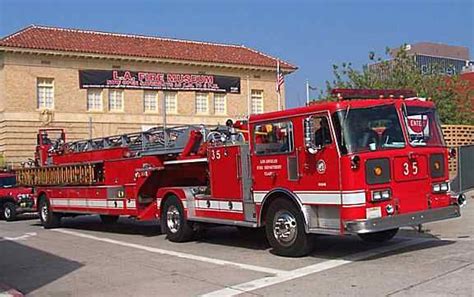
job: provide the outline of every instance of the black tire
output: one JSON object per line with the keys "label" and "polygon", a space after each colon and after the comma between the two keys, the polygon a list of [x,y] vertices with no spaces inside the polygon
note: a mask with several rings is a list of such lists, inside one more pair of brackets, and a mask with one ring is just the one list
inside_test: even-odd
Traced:
{"label": "black tire", "polygon": [[100,215],[100,220],[101,218],[102,223],[107,224],[113,224],[117,222],[119,218],[119,216],[117,215]]}
{"label": "black tire", "polygon": [[49,200],[46,197],[42,196],[44,197],[40,197],[38,207],[38,213],[42,224],[45,229],[49,229],[56,228],[60,226],[61,216],[59,213],[52,212],[52,211]]}
{"label": "black tire", "polygon": [[170,196],[165,202],[162,209],[161,218],[161,224],[162,232],[166,234],[168,240],[175,242],[184,242],[189,241],[193,239],[195,234],[193,227],[191,223],[187,221],[184,215],[184,210],[181,203],[176,196]]}
{"label": "black tire", "polygon": [[2,213],[2,217],[7,221],[14,221],[17,217],[17,213],[15,204],[11,202],[6,202],[3,206]]}
{"label": "black tire", "polygon": [[[266,217],[265,226],[266,236],[270,245],[272,248],[272,252],[280,256],[295,257],[299,257],[307,255],[312,250],[313,244],[311,236],[305,233],[304,218],[301,212],[290,200],[281,198],[273,201],[269,207]],[[287,239],[277,226],[285,222],[285,232],[288,238]],[[280,232],[280,236],[276,233]]]}
{"label": "black tire", "polygon": [[361,239],[366,242],[375,243],[380,243],[391,240],[397,233],[399,229],[395,228],[396,229],[391,229],[383,231],[370,233],[360,234],[358,234]]}

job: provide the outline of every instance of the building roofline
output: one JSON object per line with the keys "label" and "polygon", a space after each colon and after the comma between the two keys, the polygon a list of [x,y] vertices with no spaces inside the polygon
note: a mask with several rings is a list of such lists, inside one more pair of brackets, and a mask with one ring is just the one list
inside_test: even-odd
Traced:
{"label": "building roofline", "polygon": [[[51,56],[72,56],[84,58],[116,60],[159,63],[170,64],[205,66],[219,68],[239,69],[256,70],[274,72],[276,71],[275,67],[261,66],[257,65],[239,64],[230,63],[212,62],[190,60],[178,59],[161,58],[138,56],[133,55],[107,54],[79,51],[52,50],[38,49],[23,47],[18,47],[4,46],[0,45],[0,52],[9,52],[23,54],[31,54]],[[282,72],[286,75],[293,73],[297,68],[294,69],[282,67]]]}
{"label": "building roofline", "polygon": [[[94,54],[115,56],[112,54],[102,54],[79,50],[57,50],[53,49],[49,50],[30,47],[23,47],[6,45],[1,43],[6,41],[20,34],[36,28],[40,29],[60,31],[63,32],[71,32],[87,34],[95,34],[109,36],[132,38],[174,42],[193,44],[209,45],[213,46],[226,47],[241,49],[245,49],[268,58],[275,60],[275,69],[276,67],[276,61],[278,60],[288,65],[281,65],[282,69],[289,73],[296,71],[298,67],[291,63],[254,49],[248,47],[244,45],[229,44],[214,42],[201,41],[172,38],[137,34],[121,33],[73,28],[65,28],[50,26],[32,24],[1,39],[0,38],[0,49],[5,48],[9,48],[28,49],[37,50],[66,52],[70,53],[71,52],[89,54]],[[268,68],[265,66],[249,65],[245,64],[221,63],[224,64],[248,66],[244,68]],[[117,55],[117,56],[130,57],[140,57],[135,55],[126,56],[124,55]],[[198,62],[193,60],[183,60],[187,61]],[[169,60],[165,58],[161,58],[164,60]]]}

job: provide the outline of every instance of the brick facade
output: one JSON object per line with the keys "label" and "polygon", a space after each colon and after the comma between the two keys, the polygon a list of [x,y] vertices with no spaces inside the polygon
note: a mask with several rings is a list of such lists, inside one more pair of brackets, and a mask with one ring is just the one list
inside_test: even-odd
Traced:
{"label": "brick facade", "polygon": [[[33,157],[37,128],[46,127],[65,128],[70,141],[89,137],[89,118],[92,119],[93,137],[97,137],[141,130],[142,128],[162,123],[163,118],[162,103],[164,96],[162,91],[158,92],[158,112],[154,113],[144,112],[143,107],[144,90],[124,90],[124,112],[113,112],[108,110],[108,89],[102,90],[103,112],[91,112],[87,110],[87,91],[79,88],[78,70],[85,69],[146,71],[155,72],[200,73],[241,77],[241,94],[227,94],[227,115],[214,115],[213,93],[209,93],[209,115],[195,115],[195,91],[178,91],[178,114],[167,116],[167,122],[172,125],[183,124],[224,124],[227,118],[238,118],[247,115],[248,89],[263,90],[265,112],[278,109],[275,87],[276,71],[261,67],[224,66],[210,63],[203,65],[177,62],[171,63],[160,61],[132,59],[113,57],[75,56],[62,53],[48,53],[25,51],[0,51],[0,152],[7,164],[17,165],[21,162]],[[37,78],[50,78],[54,80],[54,108],[46,114],[37,107]],[[285,105],[284,88],[282,94],[282,104]],[[247,76],[250,82],[250,89],[247,85]]]}

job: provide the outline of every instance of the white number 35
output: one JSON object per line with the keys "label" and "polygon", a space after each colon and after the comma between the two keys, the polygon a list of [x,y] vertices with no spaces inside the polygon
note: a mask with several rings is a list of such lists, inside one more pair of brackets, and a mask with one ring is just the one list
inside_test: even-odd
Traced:
{"label": "white number 35", "polygon": [[219,150],[212,150],[211,153],[211,159],[213,160],[217,160],[221,159],[221,154]]}
{"label": "white number 35", "polygon": [[[406,162],[404,163],[403,164],[403,173],[406,177],[407,176],[410,174],[410,163]],[[417,175],[418,173],[418,166],[417,162],[413,162],[412,161],[411,166],[412,175]]]}

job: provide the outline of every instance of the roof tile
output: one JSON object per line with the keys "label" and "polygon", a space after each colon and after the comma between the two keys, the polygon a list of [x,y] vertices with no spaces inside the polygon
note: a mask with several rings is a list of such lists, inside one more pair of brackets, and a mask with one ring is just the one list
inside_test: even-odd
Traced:
{"label": "roof tile", "polygon": [[[0,46],[7,47],[46,50],[52,50],[96,54],[114,55],[151,58],[217,63],[263,67],[276,67],[276,58],[244,46],[193,41],[136,35],[111,33],[40,26],[32,25],[21,30],[0,40]],[[290,63],[279,60],[281,67],[291,72],[298,68]]]}

